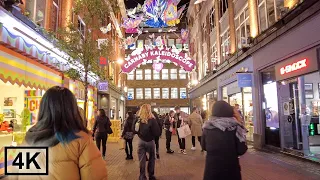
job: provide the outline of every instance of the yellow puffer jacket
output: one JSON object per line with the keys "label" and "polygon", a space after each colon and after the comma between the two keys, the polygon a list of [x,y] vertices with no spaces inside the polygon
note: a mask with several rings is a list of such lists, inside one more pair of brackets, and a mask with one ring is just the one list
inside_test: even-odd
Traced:
{"label": "yellow puffer jacket", "polygon": [[[106,162],[102,158],[101,154],[97,148],[90,135],[84,132],[80,132],[76,134],[81,137],[72,141],[69,143],[64,145],[60,143],[53,147],[49,148],[49,176],[25,176],[13,177],[9,178],[25,180],[76,180],[107,180],[107,171]],[[38,163],[43,165],[45,156],[39,157],[42,162]]]}

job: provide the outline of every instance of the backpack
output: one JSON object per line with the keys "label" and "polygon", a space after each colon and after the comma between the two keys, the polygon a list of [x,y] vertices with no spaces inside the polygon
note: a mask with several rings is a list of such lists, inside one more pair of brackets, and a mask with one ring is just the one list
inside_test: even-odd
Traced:
{"label": "backpack", "polygon": [[141,123],[141,119],[139,118],[135,123],[134,128],[134,132],[135,134],[139,134],[141,136],[148,136],[150,131],[150,124]]}

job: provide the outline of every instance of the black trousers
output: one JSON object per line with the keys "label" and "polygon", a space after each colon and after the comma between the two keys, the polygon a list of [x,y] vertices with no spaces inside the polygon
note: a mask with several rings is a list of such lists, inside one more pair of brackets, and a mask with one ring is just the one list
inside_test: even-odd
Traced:
{"label": "black trousers", "polygon": [[[192,136],[192,146],[195,147],[195,136]],[[198,136],[198,140],[201,146],[201,136]]]}
{"label": "black trousers", "polygon": [[185,138],[180,138],[178,133],[177,132],[178,136],[178,141],[180,149],[185,150]]}
{"label": "black trousers", "polygon": [[171,150],[170,145],[171,144],[172,132],[171,132],[168,130],[166,130],[166,148],[167,150]]}
{"label": "black trousers", "polygon": [[132,146],[133,139],[125,139],[126,143],[125,149],[126,155],[129,156],[127,157],[132,156],[133,148],[133,144]]}
{"label": "black trousers", "polygon": [[106,152],[106,144],[108,136],[108,134],[104,132],[102,133],[96,133],[95,137],[96,143],[97,146],[100,151],[100,146],[102,142],[102,155],[105,156]]}
{"label": "black trousers", "polygon": [[159,154],[159,141],[160,137],[155,137],[155,142],[156,150],[156,154]]}

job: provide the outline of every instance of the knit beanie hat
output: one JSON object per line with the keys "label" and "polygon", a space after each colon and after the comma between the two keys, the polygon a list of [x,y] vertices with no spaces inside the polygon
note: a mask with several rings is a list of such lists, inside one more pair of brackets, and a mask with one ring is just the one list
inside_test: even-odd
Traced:
{"label": "knit beanie hat", "polygon": [[216,101],[212,109],[212,116],[219,117],[233,117],[234,115],[233,107],[231,105],[224,101]]}

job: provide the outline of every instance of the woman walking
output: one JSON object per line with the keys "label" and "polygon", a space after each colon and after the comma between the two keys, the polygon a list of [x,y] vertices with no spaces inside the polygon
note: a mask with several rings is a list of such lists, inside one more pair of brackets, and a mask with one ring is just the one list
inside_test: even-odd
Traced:
{"label": "woman walking", "polygon": [[[25,138],[25,143],[29,146],[44,146],[49,148],[49,172],[45,179],[80,179],[85,180],[96,179],[98,180],[107,179],[107,173],[106,164],[102,159],[100,154],[83,122],[74,96],[71,91],[66,88],[55,86],[46,91],[41,100],[37,123],[27,131]],[[45,154],[38,159],[40,160],[39,164],[45,164]],[[32,179],[43,179],[43,177],[34,175]],[[34,167],[34,174],[40,171]],[[27,171],[33,171],[33,169]]]}
{"label": "woman walking", "polygon": [[105,111],[103,109],[99,109],[97,117],[93,127],[93,135],[96,141],[96,144],[99,150],[102,142],[102,153],[103,159],[105,159],[106,151],[106,141],[107,143],[108,134],[111,128],[111,124],[112,125],[110,120],[106,115]]}
{"label": "woman walking", "polygon": [[174,117],[175,113],[172,109],[167,116],[165,120],[165,124],[166,140],[166,145],[167,153],[171,154],[175,152],[172,150],[171,149],[171,141],[173,129],[175,128],[175,121]]}
{"label": "woman walking", "polygon": [[133,159],[132,153],[133,151],[133,147],[132,143],[134,136],[134,134],[132,129],[134,121],[135,120],[133,112],[129,111],[127,114],[127,118],[125,122],[123,131],[122,133],[122,137],[125,141],[126,145],[125,144],[125,148],[126,156],[127,154],[126,160]]}
{"label": "woman walking", "polygon": [[154,111],[152,112],[155,118],[160,129],[160,135],[155,137],[156,154],[157,159],[160,159],[159,150],[159,141],[162,134],[162,128],[163,130],[162,126],[163,128],[163,122],[161,118],[159,118],[158,114]]}
{"label": "woman walking", "polygon": [[197,137],[200,144],[201,145],[202,128],[203,124],[203,120],[201,116],[198,112],[198,108],[194,107],[192,110],[192,114],[188,116],[188,121],[191,128],[192,140],[192,146],[191,150],[196,150],[196,144],[195,146],[196,138]]}
{"label": "woman walking", "polygon": [[[175,109],[176,112],[175,117],[176,125],[177,129],[183,126],[188,124],[187,119],[188,115],[185,112],[181,111],[180,107],[178,106],[176,106]],[[184,155],[188,154],[186,152],[185,146],[186,148],[185,139],[186,138],[180,138],[178,131],[177,131],[179,147],[180,147],[180,153],[184,154]]]}
{"label": "woman walking", "polygon": [[206,161],[205,168],[204,176],[204,180],[224,180],[228,179],[237,180],[241,180],[241,171],[238,156],[242,155],[247,151],[246,138],[245,139],[246,130],[235,118],[235,113],[233,107],[224,101],[217,101],[214,105],[212,109],[212,115],[208,121],[206,121],[203,127],[202,144],[203,150],[207,151]]}
{"label": "woman walking", "polygon": [[136,122],[134,126],[137,133],[139,137],[138,148],[138,155],[140,163],[140,173],[139,180],[147,180],[146,173],[145,174],[146,164],[146,155],[148,152],[149,156],[148,169],[149,180],[154,180],[156,179],[154,175],[155,163],[155,143],[154,141],[155,137],[161,136],[160,135],[160,129],[154,116],[151,111],[151,105],[147,104],[143,104],[145,105],[142,105],[139,111],[139,118],[138,122]]}

